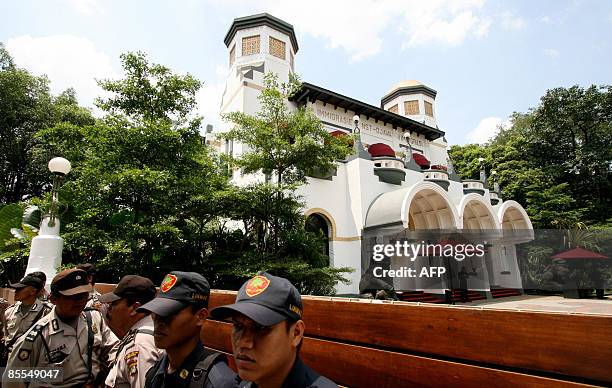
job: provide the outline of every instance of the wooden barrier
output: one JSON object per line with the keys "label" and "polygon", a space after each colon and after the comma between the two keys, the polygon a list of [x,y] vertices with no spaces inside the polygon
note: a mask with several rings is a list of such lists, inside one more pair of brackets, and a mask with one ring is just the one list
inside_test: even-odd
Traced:
{"label": "wooden barrier", "polygon": [[[304,296],[303,300],[306,335],[302,349],[302,358],[314,369],[344,386],[385,387],[414,386],[436,387],[447,386],[489,386],[493,387],[524,386],[532,387],[555,386],[612,385],[612,317],[595,315],[501,310],[401,302],[385,303],[369,300]],[[231,324],[210,319],[203,328],[202,339],[207,347],[231,354],[230,332]],[[212,290],[209,308],[233,303],[236,292]],[[114,285],[100,284],[95,286],[100,293],[112,291]]]}
{"label": "wooden barrier", "polygon": [[[370,300],[312,297],[304,296],[304,319],[306,323],[306,338],[303,349],[303,357],[316,369],[340,383],[351,386],[399,386],[403,385],[444,386],[451,384],[465,386],[477,385],[500,386],[518,385],[529,386],[572,385],[579,383],[609,385],[612,381],[612,317],[591,315],[499,310],[403,302],[385,303]],[[206,345],[230,353],[229,324],[211,321],[207,325],[203,334]],[[234,302],[235,292],[215,291],[211,295],[210,308]]]}

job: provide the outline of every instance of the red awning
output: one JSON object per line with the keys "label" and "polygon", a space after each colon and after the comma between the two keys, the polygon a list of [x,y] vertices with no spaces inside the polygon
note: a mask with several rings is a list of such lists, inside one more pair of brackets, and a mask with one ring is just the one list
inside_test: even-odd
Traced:
{"label": "red awning", "polygon": [[414,160],[420,167],[425,168],[429,168],[430,164],[430,161],[423,155],[419,153],[414,152],[412,155]]}
{"label": "red awning", "polygon": [[598,253],[579,247],[578,247],[556,254],[550,258],[557,259],[562,259],[566,260],[571,259],[608,259],[608,257]]}
{"label": "red awning", "polygon": [[374,157],[387,156],[391,157],[395,157],[395,153],[392,148],[388,145],[383,143],[377,143],[370,145],[367,150],[373,158]]}
{"label": "red awning", "polygon": [[348,133],[340,130],[335,130],[329,133],[330,135],[335,137],[344,136],[348,135]]}
{"label": "red awning", "polygon": [[438,170],[447,171],[447,167],[442,165],[431,165],[430,169],[434,169]]}

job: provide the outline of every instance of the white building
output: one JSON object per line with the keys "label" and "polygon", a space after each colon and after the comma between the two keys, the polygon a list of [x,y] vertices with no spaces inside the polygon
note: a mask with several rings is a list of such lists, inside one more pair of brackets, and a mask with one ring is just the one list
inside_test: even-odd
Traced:
{"label": "white building", "polygon": [[[498,230],[489,241],[486,258],[468,268],[477,276],[468,280],[468,288],[490,296],[490,290],[498,288],[521,288],[521,280],[514,252],[514,243],[525,241],[528,237],[508,234],[509,230],[532,230],[531,223],[523,207],[515,201],[503,201],[497,192],[489,189],[484,180],[461,181],[452,171],[447,152],[448,145],[436,121],[436,91],[418,81],[403,81],[394,86],[382,97],[380,108],[305,82],[301,91],[289,103],[293,106],[305,105],[313,109],[327,130],[336,134],[351,133],[355,130],[354,115],[358,116],[362,149],[344,161],[338,162],[336,171],[328,176],[308,179],[308,184],[300,189],[307,205],[304,214],[317,218],[329,235],[329,253],[333,267],[354,267],[350,285],[337,285],[338,294],[355,294],[359,292],[359,284],[369,264],[369,246],[378,241],[390,241],[399,232],[404,237],[421,230]],[[280,82],[286,82],[294,69],[296,56],[299,49],[293,26],[266,13],[234,19],[224,41],[228,49],[230,69],[221,105],[221,113],[240,111],[254,115],[261,109],[257,99],[262,89],[264,73],[277,72]],[[418,279],[394,279],[394,287],[398,289],[442,293],[458,286],[452,279],[442,279],[436,284]],[[220,150],[237,155],[244,151],[242,144],[224,144]],[[235,170],[233,178],[238,182],[263,179],[263,176],[243,176]],[[392,257],[390,266],[398,265]]]}

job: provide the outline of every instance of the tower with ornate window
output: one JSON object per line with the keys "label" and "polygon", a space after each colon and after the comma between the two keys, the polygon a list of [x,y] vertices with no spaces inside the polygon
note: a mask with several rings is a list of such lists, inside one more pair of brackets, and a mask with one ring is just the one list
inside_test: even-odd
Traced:
{"label": "tower with ornate window", "polygon": [[381,100],[381,107],[386,110],[409,118],[434,128],[437,128],[435,101],[437,92],[429,87],[416,80],[406,80],[400,82],[389,90]]}
{"label": "tower with ornate window", "polygon": [[292,25],[266,13],[234,19],[224,39],[225,44],[228,50],[228,59],[229,73],[221,104],[221,113],[240,111],[250,114],[254,114],[260,109],[256,99],[263,87],[263,79],[265,74],[271,72],[277,74],[280,83],[289,81],[289,72],[293,72],[295,57],[298,50],[298,45],[294,30]]}

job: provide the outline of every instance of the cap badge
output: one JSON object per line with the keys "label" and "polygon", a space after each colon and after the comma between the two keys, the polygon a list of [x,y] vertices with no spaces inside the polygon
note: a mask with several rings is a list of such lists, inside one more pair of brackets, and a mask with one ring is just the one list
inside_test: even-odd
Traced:
{"label": "cap badge", "polygon": [[249,280],[245,288],[246,293],[249,297],[253,297],[260,294],[267,289],[270,283],[269,279],[263,276],[258,275]]}
{"label": "cap badge", "polygon": [[162,292],[167,292],[175,285],[177,281],[177,277],[175,275],[169,274],[164,278],[164,279],[161,284],[160,288]]}
{"label": "cap badge", "polygon": [[78,276],[75,276],[75,280],[81,280],[81,276],[80,275],[76,275]]}

